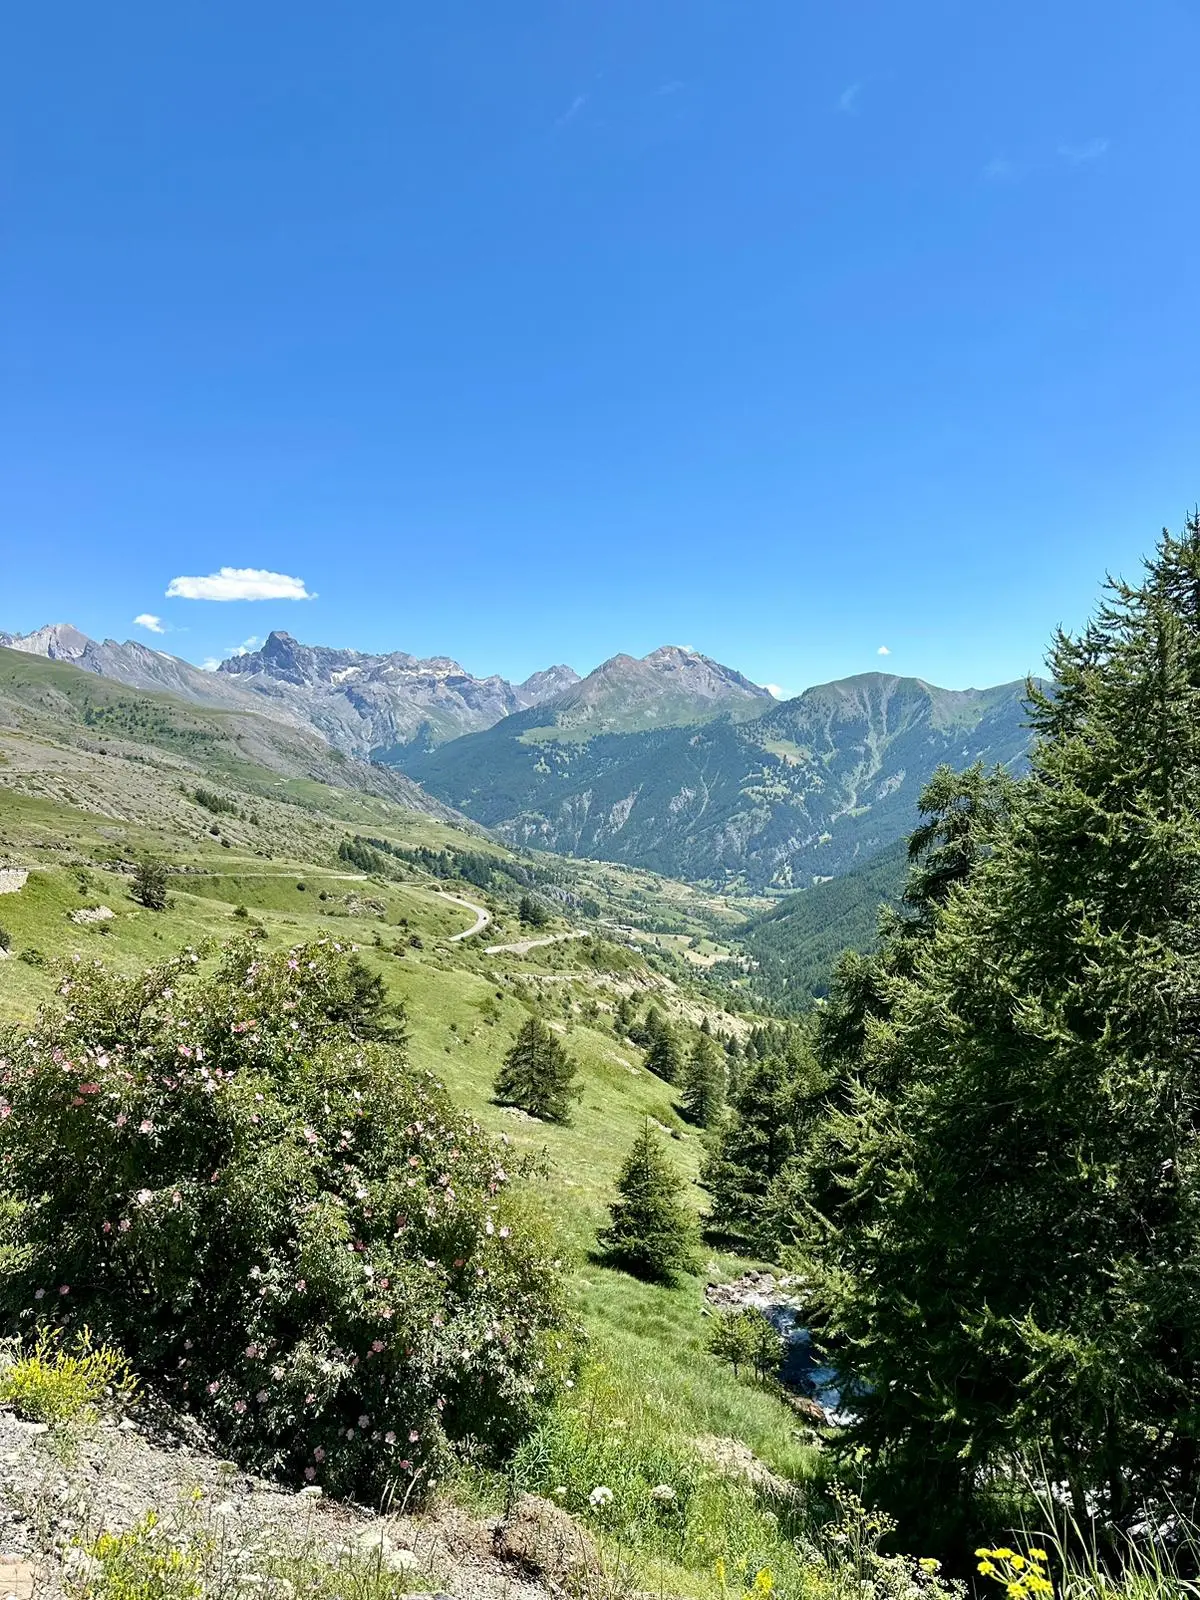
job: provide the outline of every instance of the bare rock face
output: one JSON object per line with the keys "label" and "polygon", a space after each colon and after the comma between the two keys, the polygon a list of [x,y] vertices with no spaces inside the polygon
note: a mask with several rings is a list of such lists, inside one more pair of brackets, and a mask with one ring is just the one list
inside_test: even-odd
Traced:
{"label": "bare rock face", "polygon": [[429,745],[489,727],[514,712],[538,705],[579,680],[570,667],[555,666],[515,685],[496,675],[478,679],[449,657],[421,659],[400,651],[377,656],[355,650],[306,645],[278,630],[257,650],[223,661],[217,676],[298,712],[346,752],[365,756],[421,738]]}
{"label": "bare rock face", "polygon": [[488,728],[510,714],[537,706],[579,682],[579,675],[566,665],[555,665],[515,685],[496,675],[478,679],[449,657],[421,659],[400,651],[377,656],[355,650],[304,645],[282,630],[273,632],[259,649],[232,656],[212,672],[135,640],[93,640],[71,625],[58,622],[21,635],[0,632],[0,646],[66,663],[139,689],[169,693],[196,703],[223,709],[254,710],[290,725],[317,729],[337,750],[360,759],[419,738],[429,745]]}
{"label": "bare rock face", "polygon": [[563,1508],[540,1496],[525,1494],[518,1497],[493,1534],[493,1547],[498,1556],[517,1565],[525,1572],[543,1576],[557,1583],[598,1571],[600,1564],[595,1546],[587,1533]]}
{"label": "bare rock face", "polygon": [[0,632],[0,645],[26,653],[44,656],[48,659],[74,661],[78,659],[92,641],[69,623],[46,624],[28,635],[13,635]]}

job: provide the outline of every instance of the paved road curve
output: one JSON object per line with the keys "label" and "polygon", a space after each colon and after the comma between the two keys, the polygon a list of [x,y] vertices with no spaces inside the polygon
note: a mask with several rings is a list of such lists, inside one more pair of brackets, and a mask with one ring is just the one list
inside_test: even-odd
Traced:
{"label": "paved road curve", "polygon": [[444,890],[436,890],[439,896],[453,902],[474,913],[477,921],[466,930],[450,937],[447,942],[459,942],[469,938],[483,931],[491,921],[491,914],[484,908],[476,905],[461,897]]}
{"label": "paved road curve", "polygon": [[586,937],[586,930],[576,930],[542,938],[531,939],[505,944],[501,944],[485,947],[485,954],[503,953],[511,953],[524,954],[535,948],[554,944],[554,943]]}

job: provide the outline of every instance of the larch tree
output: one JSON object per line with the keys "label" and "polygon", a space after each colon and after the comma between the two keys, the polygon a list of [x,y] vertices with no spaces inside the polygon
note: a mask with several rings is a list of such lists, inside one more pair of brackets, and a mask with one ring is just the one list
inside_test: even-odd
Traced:
{"label": "larch tree", "polygon": [[909,1537],[930,1529],[930,1514],[956,1519],[965,1538],[980,1524],[983,1498],[1015,1470],[1064,1486],[1079,1524],[1119,1529],[1160,1520],[1200,1496],[1200,1138],[1200,517],[1178,539],[1165,534],[1141,584],[1110,583],[1105,603],[1079,638],[1058,635],[1051,654],[1053,691],[1031,686],[1031,716],[1038,733],[1030,774],[968,871],[953,873],[923,938],[872,980],[878,993],[844,1047],[860,1064],[832,1124],[837,1184],[798,1208],[818,1319],[857,1395],[847,1445],[871,1464],[868,1489],[905,1517]]}

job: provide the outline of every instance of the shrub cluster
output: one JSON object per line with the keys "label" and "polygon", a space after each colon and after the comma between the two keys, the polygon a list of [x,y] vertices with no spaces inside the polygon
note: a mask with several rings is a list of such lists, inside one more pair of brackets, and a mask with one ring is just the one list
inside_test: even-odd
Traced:
{"label": "shrub cluster", "polygon": [[340,1492],[378,1493],[399,1478],[428,1476],[452,1444],[470,1441],[485,1460],[513,1446],[561,1384],[574,1354],[563,1313],[562,1274],[546,1228],[504,1149],[451,1107],[439,1083],[408,1068],[389,1019],[358,958],[329,940],[267,955],[247,940],[233,942],[208,974],[193,951],[132,979],[76,962],[35,1027],[0,1036],[0,1171],[7,1194],[0,1218],[0,1314],[10,1326],[86,1324],[125,1351],[136,1370],[202,1415],[237,1458],[260,1469],[297,1474]]}
{"label": "shrub cluster", "polygon": [[17,1357],[0,1371],[0,1401],[12,1406],[23,1418],[52,1426],[89,1425],[97,1421],[102,1411],[119,1410],[135,1400],[137,1383],[121,1353],[104,1345],[96,1346],[85,1326],[72,1341],[64,1344],[61,1329],[42,1326],[29,1354]]}

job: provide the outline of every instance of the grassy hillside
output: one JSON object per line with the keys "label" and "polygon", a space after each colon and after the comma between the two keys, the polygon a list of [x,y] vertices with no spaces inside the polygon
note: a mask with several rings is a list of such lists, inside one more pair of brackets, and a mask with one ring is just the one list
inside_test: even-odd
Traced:
{"label": "grassy hillside", "polygon": [[[0,662],[0,915],[9,948],[0,963],[0,1021],[20,1021],[53,996],[57,960],[100,958],[117,970],[133,971],[172,952],[251,931],[270,949],[325,935],[354,944],[409,1013],[411,1061],[443,1078],[457,1102],[514,1147],[544,1157],[546,1190],[571,1267],[571,1293],[595,1352],[586,1397],[686,1453],[702,1435],[735,1437],[786,1478],[807,1479],[816,1463],[792,1412],[767,1392],[741,1383],[706,1350],[701,1280],[670,1290],[645,1285],[589,1259],[621,1159],[647,1118],[659,1126],[678,1170],[694,1181],[702,1155],[700,1136],[681,1117],[675,1091],[644,1069],[640,1052],[613,1032],[611,1013],[620,995],[649,996],[688,1027],[707,1017],[717,1029],[744,1031],[748,1025],[705,972],[743,916],[736,905],[618,867],[523,861],[475,832],[406,807],[387,795],[327,784],[311,772],[281,772],[292,729],[246,728],[241,720],[86,678],[71,668],[24,657]],[[551,1126],[491,1103],[491,1088],[499,1062],[531,1009],[547,1016],[579,1063],[583,1092],[571,1127]],[[132,864],[149,853],[169,864],[169,906],[157,914],[132,899]],[[550,918],[545,929],[522,927],[515,917],[519,879],[533,871]],[[391,845],[381,872],[363,873],[337,853],[356,834]],[[449,862],[483,858],[502,868],[487,889],[445,874]],[[485,909],[492,919],[483,934],[459,940],[476,915],[450,895]],[[708,1275],[733,1275],[744,1265],[729,1256],[707,1257]],[[534,938],[553,942],[488,953],[488,945],[525,945]],[[633,930],[634,918],[678,931]],[[691,1202],[702,1211],[706,1198],[693,1181]],[[260,762],[239,755],[253,740]]]}

